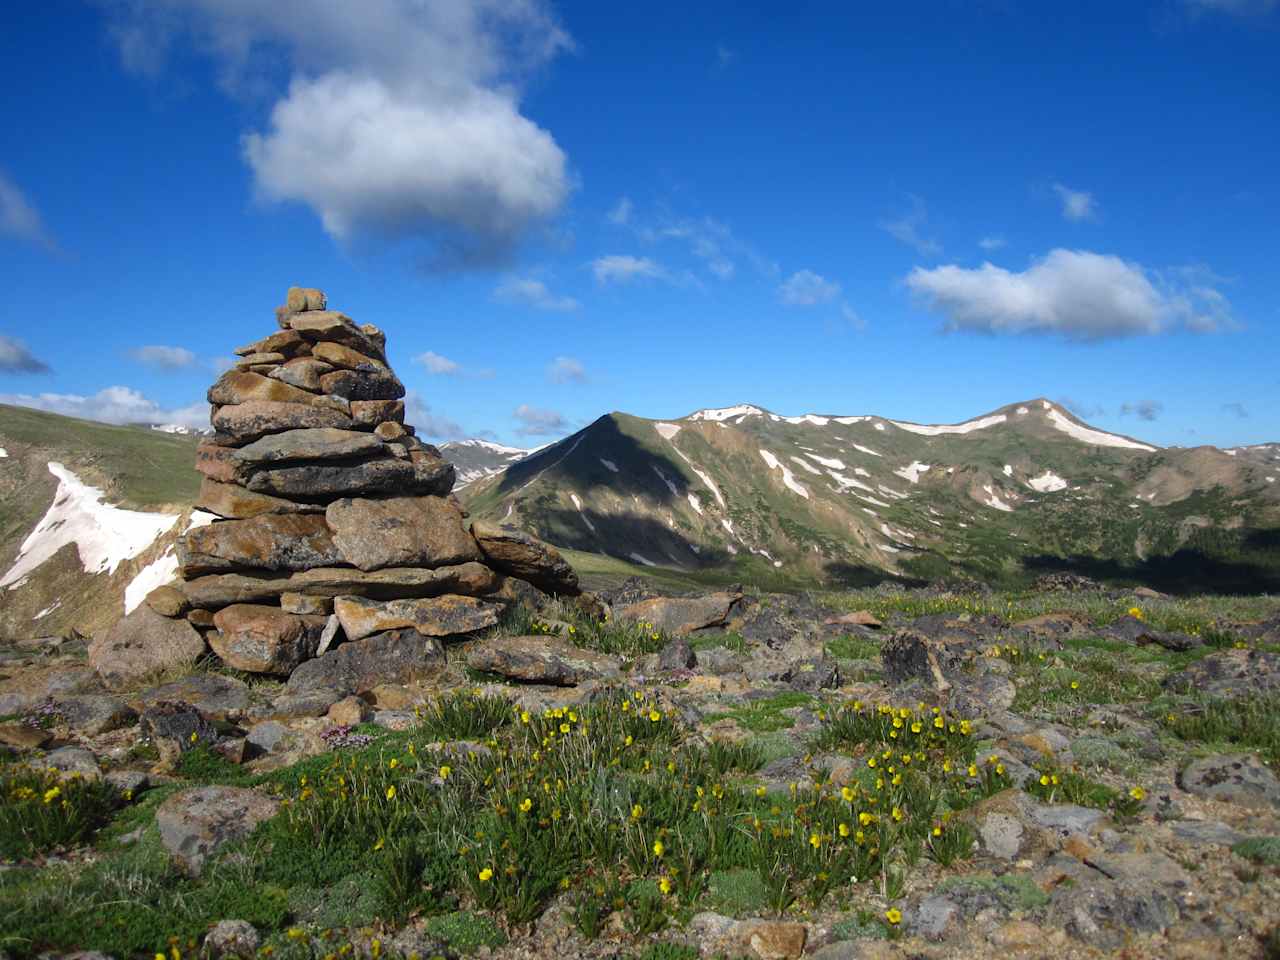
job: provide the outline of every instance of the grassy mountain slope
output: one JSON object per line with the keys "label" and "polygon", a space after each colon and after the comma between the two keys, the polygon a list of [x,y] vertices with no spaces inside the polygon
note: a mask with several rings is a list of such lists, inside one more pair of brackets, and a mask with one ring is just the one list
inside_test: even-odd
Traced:
{"label": "grassy mountain slope", "polygon": [[615,413],[462,492],[475,514],[516,523],[561,546],[632,561],[691,570],[730,570],[749,580],[767,575],[803,582],[869,583],[890,574],[929,577],[958,573],[1015,582],[1055,568],[1164,585],[1255,591],[1280,587],[1275,531],[1280,525],[1280,491],[1267,464],[1210,448],[1164,449],[1097,431],[1047,400],[1010,405],[958,426],[928,427],[873,417],[784,417],[750,406],[704,411],[667,423]]}

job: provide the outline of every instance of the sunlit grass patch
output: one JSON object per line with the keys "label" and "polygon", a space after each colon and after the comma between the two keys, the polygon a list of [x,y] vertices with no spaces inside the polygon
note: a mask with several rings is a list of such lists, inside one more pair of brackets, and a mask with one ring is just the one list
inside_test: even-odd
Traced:
{"label": "sunlit grass patch", "polygon": [[1164,728],[1183,741],[1257,750],[1267,762],[1273,765],[1280,764],[1280,695],[1272,694],[1238,699],[1194,699],[1180,702],[1162,714],[1160,720]]}
{"label": "sunlit grass patch", "polygon": [[105,825],[123,798],[108,783],[75,775],[64,777],[56,771],[18,763],[0,765],[0,858],[11,859],[30,857],[60,847],[67,847],[90,841],[98,829]]}

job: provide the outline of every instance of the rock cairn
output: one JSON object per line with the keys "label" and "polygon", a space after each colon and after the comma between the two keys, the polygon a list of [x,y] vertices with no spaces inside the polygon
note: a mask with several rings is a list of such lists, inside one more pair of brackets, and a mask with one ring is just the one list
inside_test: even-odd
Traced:
{"label": "rock cairn", "polygon": [[[555,549],[511,528],[472,522],[451,493],[456,473],[437,448],[419,440],[404,419],[404,388],[386,361],[384,332],[329,309],[319,290],[291,288],[276,314],[280,330],[237,350],[239,360],[208,391],[214,435],[198,446],[195,467],[204,476],[196,506],[219,519],[188,530],[177,543],[180,581],[159,589],[95,645],[94,662],[105,678],[126,681],[142,667],[190,659],[207,644],[226,664],[241,671],[290,676],[289,689],[300,692],[318,689],[344,696],[379,682],[406,683],[436,672],[443,666],[442,639],[495,626],[504,608],[531,585],[548,594],[578,596],[577,576]],[[161,636],[165,649],[140,655]]]}

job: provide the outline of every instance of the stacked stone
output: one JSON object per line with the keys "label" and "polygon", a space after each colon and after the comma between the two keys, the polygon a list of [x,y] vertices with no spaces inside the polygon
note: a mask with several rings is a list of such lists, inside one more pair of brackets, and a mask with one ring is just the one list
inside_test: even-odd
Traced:
{"label": "stacked stone", "polygon": [[441,639],[492,627],[516,593],[513,577],[553,594],[578,595],[577,577],[555,550],[512,529],[472,523],[451,493],[455,468],[404,424],[404,387],[387,363],[383,332],[330,309],[319,290],[292,288],[277,315],[280,331],[236,351],[240,359],[208,391],[215,434],[197,447],[196,468],[204,477],[196,506],[219,519],[189,530],[177,543],[181,579],[167,607],[155,595],[147,601],[152,611],[185,618],[224,662],[240,671],[293,676],[289,685],[360,686],[350,675],[365,670],[392,670],[378,682],[407,682],[443,663]]}

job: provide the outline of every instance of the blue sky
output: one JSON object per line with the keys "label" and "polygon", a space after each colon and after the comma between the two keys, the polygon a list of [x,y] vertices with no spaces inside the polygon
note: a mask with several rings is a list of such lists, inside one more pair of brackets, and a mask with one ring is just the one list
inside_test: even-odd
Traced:
{"label": "blue sky", "polygon": [[874,413],[923,422],[953,422],[1039,394],[1068,403],[1090,422],[1165,445],[1280,441],[1280,176],[1280,1],[1160,0],[1151,3],[651,4],[547,3],[536,0],[366,0],[360,4],[240,0],[49,0],[36,15],[16,7],[0,12],[0,68],[7,136],[0,168],[0,399],[110,420],[204,421],[203,392],[233,348],[273,330],[272,310],[291,283],[324,287],[334,308],[387,330],[391,361],[412,393],[411,418],[436,438],[480,434],[524,446],[545,443],[613,409],[659,418],[748,401],[782,413]]}

